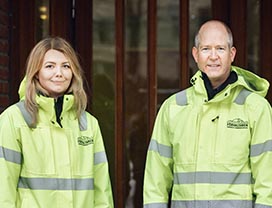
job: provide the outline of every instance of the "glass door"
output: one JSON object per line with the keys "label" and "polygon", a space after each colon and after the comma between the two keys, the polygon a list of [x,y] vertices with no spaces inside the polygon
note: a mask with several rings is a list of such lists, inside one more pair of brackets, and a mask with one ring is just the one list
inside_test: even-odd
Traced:
{"label": "glass door", "polygon": [[[115,200],[115,207],[137,208],[142,206],[142,192],[145,158],[152,129],[156,114],[163,101],[172,94],[190,85],[189,79],[196,72],[197,68],[191,55],[191,50],[197,28],[205,21],[212,18],[223,20],[232,28],[239,55],[235,63],[236,64],[262,74],[271,79],[272,75],[268,69],[272,68],[269,56],[272,47],[269,47],[272,31],[267,26],[270,20],[272,5],[269,0],[260,1],[256,0],[124,0],[72,0],[66,1],[30,0],[28,1],[13,1],[12,8],[13,13],[12,20],[13,26],[10,71],[12,90],[12,102],[17,100],[17,88],[24,73],[24,66],[27,55],[37,41],[48,35],[57,35],[63,37],[72,43],[79,55],[85,72],[89,103],[88,109],[98,120],[101,127],[110,167],[110,172]],[[242,15],[246,15],[246,20],[234,21]],[[261,58],[260,53],[264,54]]]}

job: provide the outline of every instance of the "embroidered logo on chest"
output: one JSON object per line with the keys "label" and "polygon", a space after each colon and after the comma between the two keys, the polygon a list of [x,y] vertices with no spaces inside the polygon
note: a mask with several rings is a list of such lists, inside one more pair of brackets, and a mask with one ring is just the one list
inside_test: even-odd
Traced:
{"label": "embroidered logo on chest", "polygon": [[78,142],[79,145],[86,146],[94,143],[94,142],[93,138],[85,136],[81,136],[77,138]]}
{"label": "embroidered logo on chest", "polygon": [[248,129],[248,121],[243,121],[243,120],[239,118],[236,118],[232,120],[228,120],[227,123],[227,128],[242,129]]}

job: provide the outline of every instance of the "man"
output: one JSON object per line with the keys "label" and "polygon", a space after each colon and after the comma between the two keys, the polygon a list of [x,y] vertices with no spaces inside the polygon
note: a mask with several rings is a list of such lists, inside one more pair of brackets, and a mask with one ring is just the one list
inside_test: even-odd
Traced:
{"label": "man", "polygon": [[195,38],[195,45],[191,51],[199,69],[191,80],[192,86],[168,98],[163,104],[157,116],[147,156],[144,183],[144,208],[166,208],[171,204],[171,208],[272,208],[272,113],[270,105],[265,98],[269,85],[267,81],[250,72],[231,65],[235,57],[236,50],[233,46],[232,34],[229,28],[223,23],[219,21],[211,20],[202,25]]}

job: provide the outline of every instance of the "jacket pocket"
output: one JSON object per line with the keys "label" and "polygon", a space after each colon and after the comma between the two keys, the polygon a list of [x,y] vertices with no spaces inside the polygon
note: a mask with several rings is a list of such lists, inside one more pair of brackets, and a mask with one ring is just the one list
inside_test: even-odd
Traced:
{"label": "jacket pocket", "polygon": [[219,137],[217,137],[216,143],[214,151],[214,160],[216,163],[229,164],[239,164],[248,161],[249,154],[250,148],[249,150],[250,140],[251,137],[248,130],[243,129],[239,129],[229,128],[222,132]]}
{"label": "jacket pocket", "polygon": [[73,174],[77,176],[93,176],[94,162],[94,154],[92,148],[88,147],[79,147],[76,149],[77,151],[73,158],[74,159],[73,164]]}
{"label": "jacket pocket", "polygon": [[52,175],[56,173],[55,167],[53,143],[51,135],[49,128],[42,128],[38,127],[30,130],[28,127],[21,129],[22,150],[23,156],[23,170],[31,174],[46,175]]}
{"label": "jacket pocket", "polygon": [[71,152],[71,157],[72,169],[73,175],[78,176],[93,176],[94,162],[94,139],[92,134],[83,134],[85,135],[74,133],[76,132],[70,132],[72,136],[70,137],[75,138],[70,142],[72,142],[71,146],[74,147],[70,150]]}

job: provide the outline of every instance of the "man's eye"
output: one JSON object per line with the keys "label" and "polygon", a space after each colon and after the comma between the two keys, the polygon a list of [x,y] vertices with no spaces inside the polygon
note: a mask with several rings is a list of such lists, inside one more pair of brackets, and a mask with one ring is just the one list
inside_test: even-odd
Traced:
{"label": "man's eye", "polygon": [[202,52],[206,52],[210,51],[210,49],[206,47],[202,48],[201,49]]}
{"label": "man's eye", "polygon": [[217,48],[217,51],[221,53],[222,53],[226,50],[225,49],[224,47],[221,47]]}

